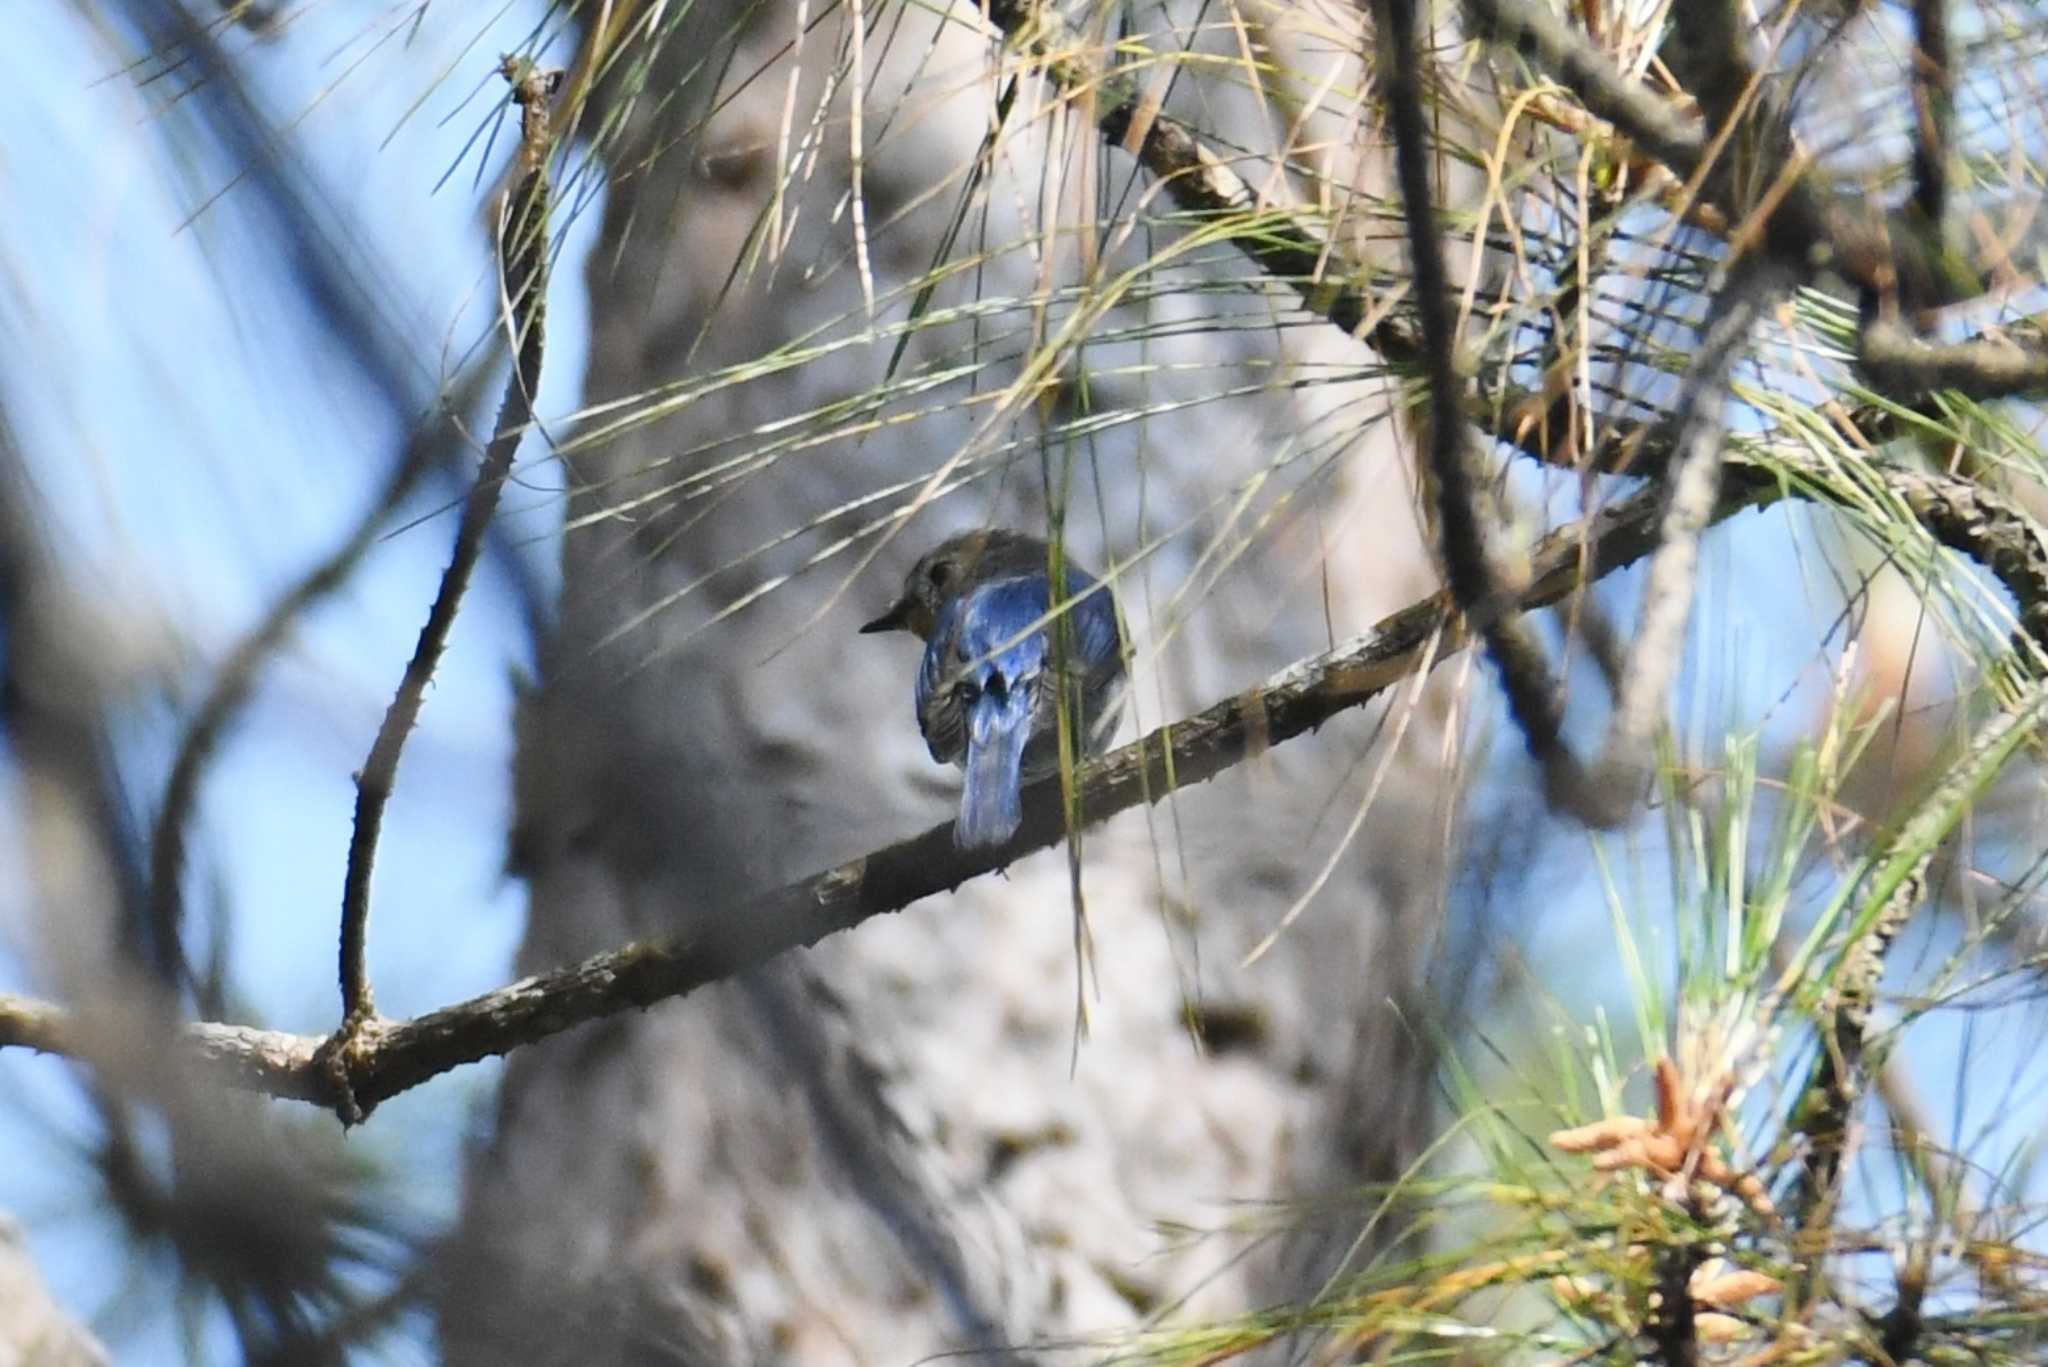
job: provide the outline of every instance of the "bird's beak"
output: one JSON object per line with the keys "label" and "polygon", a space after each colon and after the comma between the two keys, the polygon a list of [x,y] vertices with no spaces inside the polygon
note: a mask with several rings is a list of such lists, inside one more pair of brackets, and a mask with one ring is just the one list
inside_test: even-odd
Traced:
{"label": "bird's beak", "polygon": [[908,619],[912,605],[910,599],[906,597],[893,605],[882,615],[866,623],[859,628],[860,633],[865,634],[908,629]]}

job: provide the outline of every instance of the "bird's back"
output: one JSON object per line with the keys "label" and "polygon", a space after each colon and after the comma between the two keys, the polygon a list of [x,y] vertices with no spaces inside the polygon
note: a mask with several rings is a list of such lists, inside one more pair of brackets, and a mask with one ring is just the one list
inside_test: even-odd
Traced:
{"label": "bird's back", "polygon": [[[1069,565],[1065,578],[1069,594],[1085,594],[1060,620],[1045,622],[1051,603],[1044,570],[995,577],[972,585],[943,603],[920,671],[917,701],[920,723],[935,760],[964,764],[967,747],[966,709],[986,692],[1030,688],[1030,738],[1023,755],[1024,778],[1034,778],[1058,768],[1057,676],[1070,680],[1070,704],[1080,707],[1080,733],[1085,753],[1100,749],[1123,676],[1122,639],[1113,599],[1091,576]],[[1055,658],[1065,665],[1056,675]]]}

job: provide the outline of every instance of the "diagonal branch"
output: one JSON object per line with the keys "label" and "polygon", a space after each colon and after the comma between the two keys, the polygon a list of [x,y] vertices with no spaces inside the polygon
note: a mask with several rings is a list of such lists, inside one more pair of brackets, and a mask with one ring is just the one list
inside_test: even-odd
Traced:
{"label": "diagonal branch", "polygon": [[1685,177],[1695,172],[1706,149],[1701,132],[1666,103],[1626,77],[1600,48],[1570,28],[1547,6],[1529,4],[1511,5],[1502,0],[1468,0],[1467,6],[1479,36],[1516,51],[1571,92],[1588,111],[1627,135],[1638,147]]}
{"label": "diagonal branch", "polygon": [[[958,850],[949,823],[782,888],[706,922],[693,936],[634,944],[410,1020],[386,1023],[355,1041],[346,1078],[337,1077],[318,1038],[217,1023],[187,1025],[181,1043],[205,1071],[231,1086],[360,1112],[452,1069],[547,1038],[583,1023],[675,998],[992,872],[1066,837],[1068,815],[1056,774],[1025,790],[1023,824],[1009,843],[998,849]],[[1343,647],[1300,663],[1265,683],[1083,767],[1077,777],[1078,806],[1087,825],[1215,776],[1251,755],[1305,734],[1464,647],[1465,633],[1449,595],[1440,592],[1394,614]],[[1648,553],[1655,544],[1658,498],[1646,491],[1545,539],[1530,557],[1530,579],[1511,605],[1522,612],[1550,605]],[[95,1022],[50,1004],[0,995],[0,1044],[92,1059]],[[1716,510],[1719,517],[1773,501],[1782,489],[1743,491]]]}
{"label": "diagonal branch", "polygon": [[1749,260],[1735,265],[1714,295],[1701,345],[1688,367],[1680,400],[1670,425],[1677,452],[1663,486],[1665,496],[1658,549],[1649,567],[1638,628],[1620,675],[1609,729],[1593,769],[1594,789],[1606,805],[1602,815],[1617,823],[1632,812],[1650,777],[1655,734],[1662,721],[1669,689],[1681,659],[1695,591],[1699,541],[1721,496],[1725,435],[1723,421],[1732,371],[1755,326],[1777,297],[1784,278],[1778,269]]}

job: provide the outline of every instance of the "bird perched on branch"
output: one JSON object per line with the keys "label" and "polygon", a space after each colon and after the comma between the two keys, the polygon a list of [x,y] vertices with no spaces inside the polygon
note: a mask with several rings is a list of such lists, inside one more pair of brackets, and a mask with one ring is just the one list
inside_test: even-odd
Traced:
{"label": "bird perched on branch", "polygon": [[917,719],[933,759],[962,765],[966,777],[954,839],[963,849],[999,845],[1014,833],[1021,820],[1020,785],[1059,768],[1058,678],[1065,678],[1076,758],[1099,751],[1114,726],[1113,706],[1124,677],[1123,640],[1113,595],[1089,573],[1066,561],[1060,593],[1050,592],[1051,550],[1041,539],[1006,530],[985,530],[954,537],[924,555],[913,567],[894,606],[859,629],[864,633],[906,629],[927,643],[913,692]]}

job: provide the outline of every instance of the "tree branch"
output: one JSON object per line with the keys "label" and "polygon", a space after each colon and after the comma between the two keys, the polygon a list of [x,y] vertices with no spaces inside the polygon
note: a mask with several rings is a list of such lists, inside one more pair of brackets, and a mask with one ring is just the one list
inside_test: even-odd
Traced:
{"label": "tree branch", "polygon": [[[1964,477],[1916,468],[1875,455],[1860,458],[1860,469],[1885,488],[1936,542],[1958,552],[1989,571],[2013,599],[2018,623],[2020,664],[2035,673],[2048,649],[2048,530],[2012,502]],[[1613,424],[1591,450],[1584,453],[1540,440],[1539,425],[1526,415],[1546,407],[1540,394],[1509,389],[1494,400],[1494,415],[1474,414],[1491,422],[1497,437],[1531,459],[1575,471],[1665,478],[1676,448],[1675,434],[1667,422]],[[1727,448],[1721,482],[1722,501],[1769,489],[1810,502],[1833,502],[1841,471],[1795,442],[1771,442],[1766,435]],[[1897,407],[1864,407],[1849,411],[1841,420],[1875,446],[1894,439],[1907,429]]]}
{"label": "tree branch", "polygon": [[1640,148],[1685,177],[1695,172],[1706,148],[1702,134],[1668,103],[1649,93],[1619,70],[1605,53],[1568,26],[1547,6],[1524,4],[1511,6],[1502,0],[1468,0],[1467,6],[1479,36],[1508,47],[1557,80],[1592,114],[1617,128]]}
{"label": "tree branch", "polygon": [[1954,79],[1951,62],[1947,0],[1912,0],[1915,44],[1911,57],[1911,85],[1914,114],[1913,147],[1914,205],[1925,223],[1936,226],[1945,222],[1949,180],[1948,163],[1954,123]]}
{"label": "tree branch", "polygon": [[1874,315],[1866,317],[1858,333],[1858,364],[1873,386],[1901,402],[1914,402],[1937,390],[1951,390],[1976,400],[2048,394],[2048,351],[2027,348],[2009,340],[1978,340],[1939,345],[1919,339],[1899,323]]}
{"label": "tree branch", "polygon": [[1542,766],[1551,800],[1590,818],[1600,808],[1562,734],[1562,692],[1540,644],[1515,612],[1500,610],[1473,475],[1465,397],[1469,388],[1457,370],[1457,329],[1448,304],[1448,279],[1436,224],[1420,73],[1423,62],[1415,0],[1377,0],[1372,9],[1379,40],[1379,74],[1388,111],[1414,284],[1413,301],[1421,332],[1420,368],[1428,381],[1426,454],[1447,581],[1458,606],[1481,627],[1489,657],[1498,668],[1511,713],[1531,754]]}
{"label": "tree branch", "polygon": [[[956,849],[950,823],[784,887],[717,917],[691,936],[634,944],[366,1034],[354,1043],[345,1079],[327,1064],[327,1043],[313,1037],[214,1023],[186,1025],[179,1043],[202,1070],[227,1085],[365,1114],[378,1103],[455,1068],[541,1040],[586,1022],[674,998],[996,870],[1066,838],[1067,822],[1059,775],[1026,788],[1023,824],[1001,849]],[[1464,647],[1465,634],[1448,594],[1438,593],[1394,614],[1341,648],[1298,663],[1265,683],[1089,764],[1077,776],[1079,809],[1087,826],[1213,776],[1270,747],[1305,734]],[[1592,580],[1635,561],[1654,546],[1659,498],[1651,489],[1549,536],[1531,555],[1531,579],[1512,604],[1523,612],[1556,603]],[[0,1044],[93,1060],[93,1019],[46,1003],[0,994]],[[1719,517],[1775,500],[1782,489],[1745,490],[1716,510]]]}
{"label": "tree branch", "polygon": [[1619,677],[1615,705],[1588,792],[1606,806],[1602,814],[1614,825],[1633,812],[1651,776],[1654,738],[1664,716],[1668,689],[1682,659],[1694,595],[1700,538],[1721,496],[1724,443],[1723,421],[1731,373],[1755,326],[1780,293],[1784,274],[1774,267],[1749,260],[1736,263],[1714,294],[1704,335],[1687,369],[1678,406],[1670,425],[1677,450],[1669,477],[1661,482],[1665,495],[1658,548],[1649,567],[1638,627]]}
{"label": "tree branch", "polygon": [[[366,1108],[442,1073],[623,1010],[668,999],[959,884],[1063,838],[1066,828],[1056,781],[1027,790],[1025,822],[1009,848],[966,856],[952,847],[950,824],[777,891],[719,921],[719,937],[633,945],[383,1029],[356,1042],[347,1076],[337,1079],[313,1037],[214,1023],[186,1025],[181,1043],[212,1074],[236,1087],[338,1107],[352,1096]],[[1081,773],[1083,818],[1090,824],[1168,792],[1166,753],[1180,782],[1201,782],[1258,749],[1304,733],[1463,645],[1451,602],[1441,593],[1396,614],[1343,649],[1303,662],[1271,682],[1088,766]],[[2029,634],[2048,642],[2048,549],[2033,522],[1965,480],[1870,463],[1937,539],[1986,565],[2012,591]],[[1319,236],[1285,211],[1268,210],[1233,239],[1253,261],[1297,287],[1304,307],[1337,323],[1398,365],[1419,365],[1425,349],[1400,319],[1371,319],[1368,271],[1348,268]],[[1190,130],[1105,81],[1100,129],[1163,179],[1174,202],[1196,213],[1251,216],[1257,203],[1241,179]],[[1535,577],[1510,606],[1523,611],[1548,604],[1647,553],[1656,542],[1654,489],[1546,540],[1533,559]],[[1826,497],[1824,485],[1801,479],[1830,473],[1797,449],[1773,451],[1769,463],[1735,449],[1729,453],[1715,519],[1786,496]],[[49,1004],[0,995],[0,1043],[91,1059],[90,1020]],[[1652,475],[1669,465],[1674,435],[1665,423],[1611,428],[1583,468]],[[1551,452],[1532,435],[1531,396],[1486,399],[1467,393],[1468,417],[1530,456],[1574,466],[1573,452]],[[996,6],[990,13],[1007,28],[1023,26],[1016,6]],[[1870,431],[1894,420],[1872,412]]]}
{"label": "tree branch", "polygon": [[1789,122],[1778,109],[1757,107],[1757,75],[1749,64],[1732,0],[1692,0],[1672,7],[1672,33],[1663,51],[1718,132],[1710,142],[1625,76],[1602,51],[1537,5],[1510,6],[1503,0],[1467,0],[1479,30],[1509,44],[1566,87],[1591,112],[1607,121],[1689,183],[1695,183],[1735,228],[1735,237],[1757,240],[1768,256],[1803,281],[1822,268],[1837,272],[1867,297],[1888,299],[1910,313],[1980,295],[1985,286],[1980,273],[1958,266],[1947,249],[1940,222],[1917,214],[1887,214],[1861,199],[1837,194],[1792,144]]}

